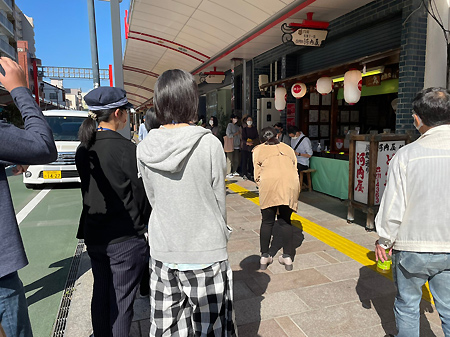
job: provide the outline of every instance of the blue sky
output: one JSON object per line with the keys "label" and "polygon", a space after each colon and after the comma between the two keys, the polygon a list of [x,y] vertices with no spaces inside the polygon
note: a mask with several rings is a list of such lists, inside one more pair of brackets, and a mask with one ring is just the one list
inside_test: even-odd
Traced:
{"label": "blue sky", "polygon": [[[86,68],[92,68],[88,15],[87,8],[88,0],[47,0],[43,1],[33,0],[16,0],[16,5],[28,16],[34,18],[36,57],[42,60],[42,66],[56,66]],[[113,64],[110,7],[110,2],[95,0],[95,8],[99,65],[100,69],[107,69],[109,64]],[[81,88],[84,93],[93,88],[93,79],[78,80],[64,79],[63,83],[65,88]],[[122,41],[123,51],[125,46],[124,27],[124,20],[125,10],[129,10],[130,0],[123,0],[120,6]],[[101,86],[109,86],[109,81],[102,81]]]}

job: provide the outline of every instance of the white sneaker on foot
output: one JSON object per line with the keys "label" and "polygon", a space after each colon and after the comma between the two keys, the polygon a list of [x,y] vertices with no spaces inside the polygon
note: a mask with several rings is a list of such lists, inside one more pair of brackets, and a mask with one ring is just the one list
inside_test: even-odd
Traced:
{"label": "white sneaker on foot", "polygon": [[269,264],[271,264],[273,262],[273,258],[270,256],[268,257],[261,257],[260,260],[260,269],[262,270],[266,270]]}
{"label": "white sneaker on foot", "polygon": [[239,176],[240,174],[236,172],[232,173],[233,176]]}
{"label": "white sneaker on foot", "polygon": [[278,259],[280,264],[284,265],[286,270],[289,271],[293,270],[293,267],[292,262],[293,264],[291,257],[282,258],[284,257],[281,254]]}
{"label": "white sneaker on foot", "polygon": [[233,174],[229,173],[231,174],[227,174],[226,177],[226,178],[231,179],[229,178],[233,178]]}

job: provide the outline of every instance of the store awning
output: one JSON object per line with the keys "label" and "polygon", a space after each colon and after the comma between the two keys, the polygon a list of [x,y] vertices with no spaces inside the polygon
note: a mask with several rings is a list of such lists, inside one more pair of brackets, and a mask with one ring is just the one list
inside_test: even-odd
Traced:
{"label": "store awning", "polygon": [[331,21],[372,1],[369,0],[296,0],[231,0],[227,1],[213,0],[135,0],[130,11],[129,24],[129,32],[123,64],[125,88],[134,104],[138,107],[148,103],[153,94],[153,87],[159,75],[167,69],[180,68],[196,74],[200,72],[212,71],[215,66],[219,72],[230,70],[232,59],[251,59],[281,44],[281,32],[280,28],[283,23],[301,22],[309,11],[314,13],[313,19],[319,21]]}

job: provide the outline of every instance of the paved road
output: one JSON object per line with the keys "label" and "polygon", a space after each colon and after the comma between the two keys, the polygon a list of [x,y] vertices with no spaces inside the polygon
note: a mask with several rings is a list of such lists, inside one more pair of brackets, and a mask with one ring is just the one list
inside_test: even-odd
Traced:
{"label": "paved road", "polygon": [[[29,312],[34,334],[38,337],[50,337],[56,317],[59,305],[77,242],[75,237],[81,206],[81,195],[78,187],[73,185],[67,186],[56,186],[48,191],[44,190],[29,190],[24,187],[21,177],[8,177],[15,209],[19,219],[23,219],[19,225],[30,264],[22,269],[19,274],[24,284],[29,308]],[[27,214],[27,208],[38,200],[40,202]]]}

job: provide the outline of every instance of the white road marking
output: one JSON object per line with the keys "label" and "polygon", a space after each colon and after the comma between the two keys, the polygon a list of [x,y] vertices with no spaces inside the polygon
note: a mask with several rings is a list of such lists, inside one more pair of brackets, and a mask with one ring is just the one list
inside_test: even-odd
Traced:
{"label": "white road marking", "polygon": [[50,192],[51,188],[47,189],[44,189],[39,192],[20,212],[16,215],[17,221],[19,225],[28,215],[39,203],[46,195]]}

